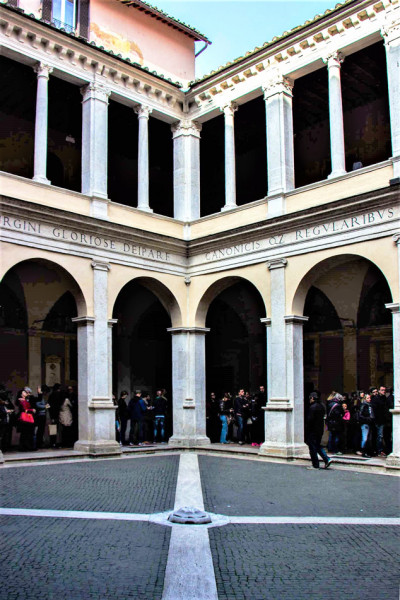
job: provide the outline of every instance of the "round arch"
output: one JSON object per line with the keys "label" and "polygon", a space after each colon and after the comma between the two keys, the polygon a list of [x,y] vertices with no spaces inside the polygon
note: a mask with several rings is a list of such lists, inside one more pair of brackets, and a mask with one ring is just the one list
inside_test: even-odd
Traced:
{"label": "round arch", "polygon": [[129,277],[118,290],[114,290],[110,299],[111,313],[114,314],[115,306],[120,294],[127,285],[134,281],[153,293],[157,298],[165,309],[170,317],[172,327],[177,327],[182,325],[182,315],[180,306],[176,297],[167,285],[155,278],[147,276],[139,275],[135,277]]}
{"label": "round arch", "polygon": [[305,273],[301,272],[297,275],[297,279],[292,288],[294,291],[293,295],[287,304],[291,307],[290,312],[297,315],[303,315],[305,301],[309,289],[314,285],[315,281],[333,269],[352,261],[362,259],[374,265],[380,271],[387,282],[393,298],[394,296],[395,282],[389,277],[385,269],[370,257],[363,253],[355,252],[338,254],[324,258],[317,256],[314,257],[314,262]]}
{"label": "round arch", "polygon": [[85,316],[87,313],[87,307],[88,305],[83,291],[76,278],[64,267],[57,263],[56,263],[49,259],[38,256],[39,257],[30,257],[29,259],[21,260],[16,259],[13,264],[7,265],[7,269],[4,274],[1,281],[3,281],[12,270],[16,269],[20,266],[30,266],[34,267],[36,265],[46,268],[51,271],[55,271],[61,278],[65,278],[68,282],[69,289],[76,302],[78,317]]}
{"label": "round arch", "polygon": [[256,284],[251,278],[237,275],[228,275],[230,276],[225,276],[211,283],[202,295],[195,310],[195,323],[197,327],[204,327],[208,310],[211,304],[216,297],[231,286],[238,283],[247,283],[254,287],[255,290],[262,300],[265,311],[264,317],[266,316],[267,312],[265,301],[263,296]]}

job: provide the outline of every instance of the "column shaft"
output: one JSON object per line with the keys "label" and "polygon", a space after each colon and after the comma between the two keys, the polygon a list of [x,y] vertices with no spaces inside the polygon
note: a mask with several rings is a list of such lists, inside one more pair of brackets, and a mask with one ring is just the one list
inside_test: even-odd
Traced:
{"label": "column shaft", "polygon": [[234,120],[234,113],[237,109],[237,107],[233,102],[223,107],[225,127],[225,205],[222,210],[229,210],[236,207],[236,177],[235,154]]}
{"label": "column shaft", "polygon": [[200,218],[200,136],[201,126],[199,123],[188,121],[182,121],[172,125],[174,150],[173,151],[174,185],[174,218],[187,222]]}
{"label": "column shaft", "polygon": [[332,171],[328,178],[336,177],[346,173],[343,114],[341,84],[341,64],[344,59],[340,53],[336,52],[325,59],[328,66],[329,98],[330,143],[331,149],[331,163]]}
{"label": "column shaft", "polygon": [[37,75],[37,93],[36,104],[35,127],[34,162],[34,173],[33,180],[41,183],[50,184],[50,182],[47,178],[47,149],[48,127],[48,84],[49,76],[53,69],[48,65],[41,63],[34,68]]}
{"label": "column shaft", "polygon": [[173,388],[173,435],[170,439],[171,444],[183,446],[202,445],[210,443],[210,439],[206,437],[205,390],[205,333],[210,330],[203,328],[172,328],[167,330],[172,333]]}
{"label": "column shaft", "polygon": [[92,216],[107,218],[107,206],[104,202],[107,198],[107,176],[108,154],[108,99],[111,92],[99,84],[90,83],[82,91],[83,98],[82,141],[82,193],[94,197],[100,201],[95,206]]}
{"label": "column shaft", "polygon": [[387,465],[400,467],[400,304],[396,303],[391,304],[386,304],[386,308],[392,311],[393,327],[393,364],[394,390],[393,390],[395,401],[394,409],[392,411],[392,421],[393,423],[392,438],[393,443],[392,452],[387,459]]}
{"label": "column shaft", "polygon": [[400,28],[398,23],[393,23],[383,29],[382,34],[385,40],[385,44],[387,68],[389,100],[390,120],[393,166],[393,175],[394,179],[400,178],[400,112],[399,108],[400,88]]}
{"label": "column shaft", "polygon": [[151,110],[149,107],[142,105],[134,109],[138,116],[139,125],[138,144],[138,208],[148,212],[152,212],[149,206],[149,152],[148,129],[148,123]]}

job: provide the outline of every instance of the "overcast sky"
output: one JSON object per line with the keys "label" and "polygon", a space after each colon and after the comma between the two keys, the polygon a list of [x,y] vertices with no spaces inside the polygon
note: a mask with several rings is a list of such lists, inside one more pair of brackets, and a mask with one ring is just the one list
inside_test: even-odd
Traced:
{"label": "overcast sky", "polygon": [[[196,60],[196,77],[200,77],[237,58],[243,56],[246,52],[299,25],[330,8],[335,8],[335,1],[294,0],[277,2],[273,0],[149,0],[149,4],[156,6],[171,16],[176,18],[197,29],[213,43]],[[202,47],[203,43],[199,42],[195,44],[197,52]]]}

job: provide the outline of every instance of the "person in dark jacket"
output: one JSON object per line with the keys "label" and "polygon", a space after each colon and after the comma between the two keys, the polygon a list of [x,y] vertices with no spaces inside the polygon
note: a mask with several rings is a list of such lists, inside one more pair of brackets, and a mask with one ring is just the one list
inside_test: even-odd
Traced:
{"label": "person in dark jacket", "polygon": [[371,394],[366,394],[360,408],[359,416],[359,420],[361,427],[361,451],[363,457],[370,458],[370,454],[367,453],[367,448],[370,432],[374,424],[374,412],[371,403]]}
{"label": "person in dark jacket", "polygon": [[308,411],[306,425],[306,442],[309,447],[309,450],[313,468],[319,469],[319,460],[318,455],[320,455],[324,462],[325,468],[329,467],[332,461],[328,456],[325,450],[321,445],[321,441],[324,430],[324,425],[325,411],[323,406],[321,405],[319,396],[316,392],[312,392],[309,397],[310,406]]}
{"label": "person in dark jacket", "polygon": [[343,454],[340,450],[341,444],[341,438],[343,430],[343,420],[344,412],[342,407],[343,397],[340,393],[332,392],[328,399],[327,406],[327,416],[326,421],[329,432],[328,449],[331,452],[337,454]]}
{"label": "person in dark jacket", "polygon": [[234,404],[235,418],[237,423],[238,429],[237,436],[239,445],[241,445],[244,443],[245,435],[245,422],[247,415],[248,405],[248,401],[245,395],[244,389],[240,389],[238,395],[235,399]]}
{"label": "person in dark jacket", "polygon": [[117,402],[118,409],[117,409],[120,426],[120,443],[123,445],[127,445],[126,436],[127,422],[128,424],[129,417],[128,406],[127,408],[126,400],[128,396],[128,391],[124,390],[120,392],[120,396]]}
{"label": "person in dark jacket", "polygon": [[153,403],[154,425],[154,442],[157,442],[158,436],[162,444],[166,443],[165,440],[165,423],[167,408],[167,399],[162,395],[162,391],[158,389],[156,397]]}
{"label": "person in dark jacket", "polygon": [[36,410],[35,419],[36,434],[35,443],[35,447],[40,450],[43,446],[43,442],[44,434],[46,423],[46,410],[51,407],[43,396],[43,391],[39,386],[38,391],[38,396],[35,405]]}
{"label": "person in dark jacket", "polygon": [[388,410],[387,405],[386,390],[385,386],[380,386],[378,390],[374,389],[375,393],[371,397],[371,404],[374,415],[375,434],[376,444],[375,450],[378,455],[384,457],[387,455],[383,451],[383,439],[384,429],[387,419],[387,414]]}
{"label": "person in dark jacket", "polygon": [[128,410],[131,422],[131,426],[129,438],[129,445],[132,446],[139,445],[143,445],[143,432],[144,415],[147,411],[147,407],[145,401],[143,400],[141,391],[137,390],[134,397],[130,401],[128,406]]}

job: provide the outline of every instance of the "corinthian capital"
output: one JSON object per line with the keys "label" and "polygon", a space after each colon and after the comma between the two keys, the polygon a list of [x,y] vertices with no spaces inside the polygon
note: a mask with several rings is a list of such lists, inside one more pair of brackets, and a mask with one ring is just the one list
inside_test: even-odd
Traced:
{"label": "corinthian capital", "polygon": [[103,85],[96,82],[92,82],[81,88],[81,93],[83,97],[83,102],[86,102],[88,100],[98,100],[107,104],[108,104],[108,99],[111,93],[109,89]]}
{"label": "corinthian capital", "polygon": [[50,74],[52,73],[53,69],[51,66],[43,63],[39,63],[34,66],[34,71],[37,75],[39,77],[43,77],[47,79],[48,79]]}
{"label": "corinthian capital", "polygon": [[396,46],[400,45],[400,16],[394,19],[390,12],[387,16],[381,29],[381,34],[384,40],[385,45],[392,46]]}
{"label": "corinthian capital", "polygon": [[333,67],[339,67],[339,69],[342,63],[343,63],[345,58],[343,54],[339,51],[335,51],[331,53],[322,58],[323,62],[327,64],[328,68]]}
{"label": "corinthian capital", "polygon": [[152,111],[152,110],[149,106],[143,105],[138,105],[138,106],[134,108],[135,113],[137,114],[139,119],[141,118],[148,119]]}
{"label": "corinthian capital", "polygon": [[227,117],[233,117],[235,112],[238,110],[238,105],[234,102],[229,102],[220,107],[220,109],[224,114]]}
{"label": "corinthian capital", "polygon": [[171,126],[171,130],[173,133],[173,139],[182,136],[190,136],[200,138],[200,132],[202,128],[202,124],[196,121],[185,120],[175,122]]}
{"label": "corinthian capital", "polygon": [[276,94],[284,94],[292,97],[292,91],[294,83],[290,78],[281,75],[276,78],[268,80],[262,87],[264,94],[264,100]]}

